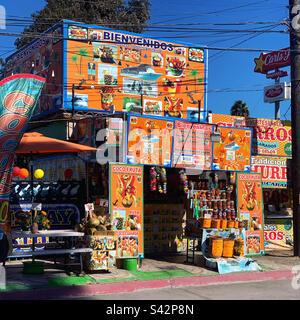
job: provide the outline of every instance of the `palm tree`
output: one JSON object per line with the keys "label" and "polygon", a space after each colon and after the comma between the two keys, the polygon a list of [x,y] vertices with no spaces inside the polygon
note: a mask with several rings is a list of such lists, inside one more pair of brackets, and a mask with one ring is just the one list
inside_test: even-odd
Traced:
{"label": "palm tree", "polygon": [[195,93],[197,93],[197,83],[199,84],[203,81],[201,77],[200,78],[200,73],[198,69],[192,68],[190,72],[189,73],[189,77],[195,78],[194,79]]}
{"label": "palm tree", "polygon": [[80,62],[79,66],[80,66],[79,70],[79,74],[82,75],[82,60],[83,58],[87,58],[89,57],[88,50],[88,49],[83,47],[79,47],[75,52],[75,57],[73,54],[72,58],[73,62],[75,62],[77,64],[78,59],[76,59],[76,57],[80,56]]}
{"label": "palm tree", "polygon": [[238,116],[249,117],[250,112],[249,111],[247,104],[245,103],[241,100],[237,100],[237,102],[236,100],[233,106],[232,106],[230,111],[231,115]]}

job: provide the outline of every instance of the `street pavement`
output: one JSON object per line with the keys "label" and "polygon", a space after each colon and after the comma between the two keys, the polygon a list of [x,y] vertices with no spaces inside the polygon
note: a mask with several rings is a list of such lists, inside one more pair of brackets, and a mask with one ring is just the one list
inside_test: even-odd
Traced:
{"label": "street pavement", "polygon": [[108,300],[112,301],[121,300],[181,300],[189,301],[200,300],[300,300],[300,288],[293,287],[291,278],[287,280],[256,281],[241,283],[234,283],[220,284],[216,283],[204,286],[188,286],[177,288],[171,287],[159,289],[155,289],[139,290],[135,292],[127,293],[109,294],[95,295],[86,297],[68,298],[66,300]]}
{"label": "street pavement", "polygon": [[[300,257],[294,257],[292,251],[277,251],[267,252],[265,256],[256,256],[252,258],[262,267],[262,271],[256,272],[240,272],[221,275],[215,270],[208,269],[202,264],[201,253],[196,253],[195,265],[184,263],[185,254],[143,259],[143,263],[137,272],[133,273],[122,269],[116,269],[109,272],[97,272],[88,275],[88,283],[85,278],[75,277],[68,277],[63,270],[56,269],[49,262],[43,275],[30,275],[22,273],[22,263],[12,262],[7,264],[7,280],[8,290],[0,291],[0,300],[30,300],[73,299],[87,299],[97,297],[104,300],[103,295],[115,295],[116,297],[126,295],[140,297],[152,296],[152,292],[158,292],[153,296],[158,300],[159,294],[168,299],[172,299],[168,295],[171,289],[172,297],[183,295],[182,299],[194,296],[195,299],[218,299],[218,295],[213,293],[213,284],[229,290],[232,285],[232,296],[224,293],[223,297],[233,297],[235,292],[234,288],[243,288],[247,282],[255,287],[269,280],[275,287],[278,280],[278,289],[284,286],[285,296],[292,299],[298,299],[300,287]],[[267,295],[261,294],[262,299],[267,299],[277,292],[270,289]],[[201,295],[205,291],[212,292],[212,296]],[[204,288],[209,285],[210,290],[201,290],[197,291],[199,287]],[[238,292],[236,298],[245,299]],[[259,298],[262,291],[258,291],[257,300]],[[252,297],[249,290],[247,297]],[[290,286],[293,280],[294,288]],[[138,294],[143,291],[143,295]]]}

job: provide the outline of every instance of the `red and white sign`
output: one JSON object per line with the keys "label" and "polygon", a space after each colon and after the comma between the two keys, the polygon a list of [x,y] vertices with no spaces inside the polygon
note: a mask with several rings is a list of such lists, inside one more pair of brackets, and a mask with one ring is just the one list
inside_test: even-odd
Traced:
{"label": "red and white sign", "polygon": [[278,70],[280,71],[276,71],[271,73],[266,74],[266,78],[270,79],[274,79],[287,76],[290,74],[288,73],[290,72],[286,71]]}
{"label": "red and white sign", "polygon": [[266,54],[267,53],[261,53],[259,58],[255,58],[254,60],[255,64],[254,72],[257,72],[265,74],[269,71],[272,70],[290,65],[290,48],[285,48],[278,51],[274,51]]}
{"label": "red and white sign", "polygon": [[291,98],[290,89],[290,84],[283,82],[284,83],[273,84],[275,85],[265,87],[264,90],[264,102],[271,103],[279,101],[289,100]]}

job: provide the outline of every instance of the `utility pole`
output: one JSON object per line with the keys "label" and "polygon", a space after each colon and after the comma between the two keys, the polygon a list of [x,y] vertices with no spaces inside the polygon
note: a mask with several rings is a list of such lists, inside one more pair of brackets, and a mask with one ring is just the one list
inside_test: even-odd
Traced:
{"label": "utility pole", "polygon": [[[275,104],[275,120],[280,120],[280,101],[276,101]],[[280,78],[278,77],[276,77],[275,82],[275,84],[279,84],[280,82]],[[279,70],[277,69],[274,71],[276,72]]]}
{"label": "utility pole", "polygon": [[292,137],[292,159],[291,174],[293,193],[293,222],[294,244],[294,255],[300,257],[300,153],[300,129],[298,132],[298,126],[300,126],[300,18],[300,14],[298,15],[300,11],[299,0],[289,0],[290,35],[291,72],[291,115]]}

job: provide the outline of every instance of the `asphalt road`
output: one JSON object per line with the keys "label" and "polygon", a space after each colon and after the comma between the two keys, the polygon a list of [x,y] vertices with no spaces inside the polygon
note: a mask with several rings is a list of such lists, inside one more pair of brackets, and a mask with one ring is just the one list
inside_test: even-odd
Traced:
{"label": "asphalt road", "polygon": [[269,281],[254,281],[243,283],[212,284],[207,286],[191,286],[176,288],[169,287],[171,288],[139,290],[131,293],[113,294],[106,294],[77,298],[70,298],[67,300],[108,300],[112,301],[121,300],[191,300],[189,301],[198,300],[300,300],[300,288],[297,289],[292,287],[292,280],[271,280]]}

